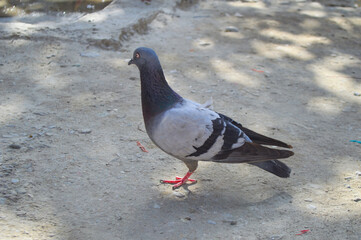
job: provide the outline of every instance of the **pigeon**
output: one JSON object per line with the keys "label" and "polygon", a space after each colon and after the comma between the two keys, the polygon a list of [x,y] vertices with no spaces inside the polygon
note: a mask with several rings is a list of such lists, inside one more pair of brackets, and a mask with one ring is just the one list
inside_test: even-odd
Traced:
{"label": "pigeon", "polygon": [[133,56],[128,65],[135,64],[138,68],[140,73],[142,110],[146,131],[152,142],[169,155],[181,160],[185,163],[189,170],[184,177],[176,177],[176,180],[161,180],[162,183],[174,184],[173,190],[189,182],[193,183],[197,181],[190,178],[198,166],[198,161],[210,161],[218,163],[249,163],[282,178],[286,178],[290,176],[291,169],[285,164],[277,159],[287,158],[295,154],[289,150],[266,147],[262,145],[268,145],[286,148],[292,148],[292,146],[283,142],[257,133],[247,128],[227,116],[212,110],[209,103],[200,104],[182,97],[171,88],[166,80],[158,57],[154,50],[144,47],[135,49]]}

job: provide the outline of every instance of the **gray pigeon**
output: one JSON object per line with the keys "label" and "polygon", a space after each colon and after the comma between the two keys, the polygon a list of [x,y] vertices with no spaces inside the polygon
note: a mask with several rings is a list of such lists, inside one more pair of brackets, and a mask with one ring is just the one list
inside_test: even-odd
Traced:
{"label": "gray pigeon", "polygon": [[293,151],[268,148],[261,145],[270,145],[287,148],[292,148],[292,146],[278,140],[264,136],[246,128],[239,123],[224,115],[211,110],[208,106],[200,104],[184,98],[171,89],[166,80],[159,60],[155,52],[151,48],[140,47],[135,50],[133,56],[128,65],[135,64],[140,72],[142,109],[146,130],[151,140],[161,149],[165,152],[183,161],[189,169],[188,173],[182,178],[177,177],[176,180],[161,180],[162,183],[174,184],[173,189],[180,187],[188,181],[195,182],[195,180],[189,178],[196,169],[199,161],[209,161],[221,163],[249,163],[283,178],[289,177],[291,169],[276,158],[287,158],[293,155]]}

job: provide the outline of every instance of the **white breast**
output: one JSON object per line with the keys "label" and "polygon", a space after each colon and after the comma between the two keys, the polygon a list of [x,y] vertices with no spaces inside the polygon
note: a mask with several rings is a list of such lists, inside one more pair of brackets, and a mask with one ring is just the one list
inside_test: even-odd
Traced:
{"label": "white breast", "polygon": [[164,151],[178,158],[183,159],[204,160],[208,160],[220,151],[223,144],[223,140],[222,135],[218,137],[213,146],[207,152],[196,157],[195,156],[189,157],[189,155],[195,152],[195,147],[201,147],[213,132],[212,121],[220,116],[215,112],[197,103],[184,99],[184,102],[178,104],[165,112],[158,118],[157,122],[152,130],[152,140]]}

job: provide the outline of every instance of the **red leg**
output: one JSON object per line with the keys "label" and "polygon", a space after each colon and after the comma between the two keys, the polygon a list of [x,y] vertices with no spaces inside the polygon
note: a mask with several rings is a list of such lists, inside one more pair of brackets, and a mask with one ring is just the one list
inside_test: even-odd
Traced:
{"label": "red leg", "polygon": [[[197,182],[197,180],[188,178],[187,181],[193,182]],[[176,180],[180,180],[184,178],[177,176],[176,177],[175,176]]]}
{"label": "red leg", "polygon": [[161,180],[161,183],[164,183],[175,184],[172,188],[173,190],[177,188],[178,188],[184,184],[188,181],[192,182],[193,183],[197,181],[194,179],[189,179],[189,177],[194,173],[189,171],[183,178],[179,177],[176,177],[176,180]]}

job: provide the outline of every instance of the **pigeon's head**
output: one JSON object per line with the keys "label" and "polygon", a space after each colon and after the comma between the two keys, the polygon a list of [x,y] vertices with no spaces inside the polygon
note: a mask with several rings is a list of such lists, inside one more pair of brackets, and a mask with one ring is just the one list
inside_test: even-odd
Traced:
{"label": "pigeon's head", "polygon": [[128,62],[128,65],[134,64],[140,69],[147,65],[150,66],[155,66],[159,65],[160,66],[159,60],[156,54],[152,49],[144,47],[140,47],[135,50],[133,54],[133,58]]}

